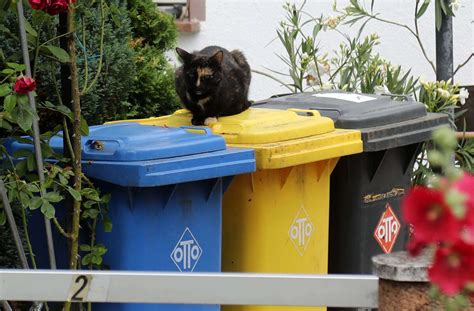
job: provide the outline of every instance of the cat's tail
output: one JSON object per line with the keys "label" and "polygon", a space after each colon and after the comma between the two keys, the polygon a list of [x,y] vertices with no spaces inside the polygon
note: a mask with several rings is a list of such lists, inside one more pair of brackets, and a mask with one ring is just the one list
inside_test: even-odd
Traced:
{"label": "cat's tail", "polygon": [[233,50],[230,52],[234,59],[240,66],[245,67],[249,67],[248,63],[245,57],[241,51],[237,50]]}

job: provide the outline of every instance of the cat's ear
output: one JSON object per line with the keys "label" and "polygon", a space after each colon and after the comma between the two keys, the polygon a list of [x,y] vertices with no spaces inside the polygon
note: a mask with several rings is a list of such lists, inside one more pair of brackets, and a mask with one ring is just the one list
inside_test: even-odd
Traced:
{"label": "cat's ear", "polygon": [[213,61],[219,65],[221,65],[223,58],[224,54],[222,50],[221,50],[217,52],[211,57],[212,61]]}
{"label": "cat's ear", "polygon": [[176,47],[176,51],[180,58],[181,58],[182,62],[186,63],[190,62],[193,58],[193,55],[182,49],[178,47]]}

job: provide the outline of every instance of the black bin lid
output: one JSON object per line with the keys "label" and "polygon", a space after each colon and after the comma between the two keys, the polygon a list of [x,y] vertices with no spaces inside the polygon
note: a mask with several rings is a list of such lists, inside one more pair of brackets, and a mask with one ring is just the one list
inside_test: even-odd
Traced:
{"label": "black bin lid", "polygon": [[425,106],[421,103],[408,99],[404,101],[393,100],[391,96],[353,93],[333,90],[330,91],[298,93],[271,98],[252,105],[256,107],[279,109],[297,108],[318,110],[322,116],[330,117],[334,121],[336,128],[345,129],[361,129],[364,145],[364,151],[377,151],[430,140],[432,131],[449,123],[447,114],[437,114],[427,113]]}

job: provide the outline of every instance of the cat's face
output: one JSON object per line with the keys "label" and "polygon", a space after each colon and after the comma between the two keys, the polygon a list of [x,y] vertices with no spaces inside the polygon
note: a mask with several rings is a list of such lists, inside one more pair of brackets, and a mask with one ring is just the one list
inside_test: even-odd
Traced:
{"label": "cat's face", "polygon": [[199,96],[204,96],[211,93],[219,84],[222,78],[222,73],[221,66],[223,55],[222,51],[218,52],[211,57],[191,54],[181,49],[177,48],[177,51],[183,62],[184,79],[187,89],[192,93]]}

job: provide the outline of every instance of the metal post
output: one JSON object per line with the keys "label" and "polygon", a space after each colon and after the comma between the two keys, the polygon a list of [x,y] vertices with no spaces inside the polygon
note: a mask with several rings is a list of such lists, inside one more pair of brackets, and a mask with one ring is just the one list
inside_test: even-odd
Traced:
{"label": "metal post", "polygon": [[[446,81],[453,78],[453,29],[452,16],[446,16],[442,11],[442,19],[441,26],[439,30],[436,29],[436,79],[439,81],[443,80]],[[454,109],[450,109],[449,116],[454,125]]]}
{"label": "metal post", "polygon": [[[33,135],[35,154],[39,179],[40,185],[44,185],[44,172],[40,141],[40,134],[38,120],[36,117],[36,108],[35,99],[31,92],[29,92],[28,97],[31,108],[34,113],[33,122]],[[28,77],[32,77],[26,34],[24,19],[23,1],[17,1],[17,9],[21,42],[21,46],[23,55],[23,60],[26,67],[26,74]],[[46,234],[50,264],[51,269],[56,269],[56,264],[53,240],[52,237],[51,222],[44,216],[44,221],[46,230]],[[43,187],[41,187],[41,191],[44,192]]]}
{"label": "metal post", "polygon": [[9,201],[4,183],[2,179],[0,179],[0,193],[3,205],[7,218],[17,249],[23,269],[29,269],[28,263],[23,246],[19,233]]}

